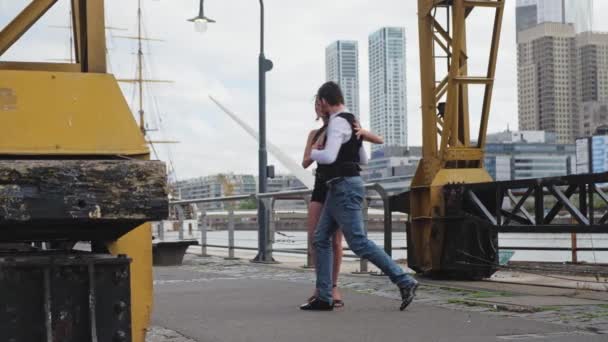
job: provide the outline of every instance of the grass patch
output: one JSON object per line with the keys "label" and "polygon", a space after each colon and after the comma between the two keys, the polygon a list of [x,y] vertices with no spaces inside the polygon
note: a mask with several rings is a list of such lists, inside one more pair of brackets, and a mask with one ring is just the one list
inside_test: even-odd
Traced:
{"label": "grass patch", "polygon": [[541,312],[553,311],[557,311],[561,310],[562,307],[558,306],[543,306],[538,308],[538,310]]}
{"label": "grass patch", "polygon": [[479,307],[486,308],[492,311],[498,311],[497,307],[494,305],[483,303],[471,301],[470,300],[453,298],[454,299],[448,299],[448,303],[452,304],[463,305],[470,307]]}
{"label": "grass patch", "polygon": [[454,298],[448,300],[448,303],[453,304],[464,305],[470,307],[480,307],[488,309],[489,311],[498,312],[502,311],[506,312],[531,313],[538,312],[539,308],[516,305],[495,304],[489,303],[478,302],[471,298],[465,299]]}
{"label": "grass patch", "polygon": [[582,320],[589,321],[595,319],[600,319],[608,317],[608,312],[597,312],[593,313],[586,313],[576,317],[577,319]]}
{"label": "grass patch", "polygon": [[472,291],[458,288],[448,287],[439,287],[440,290],[442,290],[455,293],[459,293],[463,294],[466,293],[470,293],[474,291]]}
{"label": "grass patch", "polygon": [[440,287],[439,289],[456,294],[458,294],[466,298],[473,299],[478,299],[496,297],[509,297],[513,296],[513,294],[506,292],[481,291],[463,289],[459,288],[447,287]]}
{"label": "grass patch", "polygon": [[355,291],[355,292],[363,294],[374,294],[376,291],[372,289],[358,289],[356,290]]}
{"label": "grass patch", "polygon": [[465,304],[468,302],[462,299],[450,298],[449,300],[448,298],[448,303],[453,304]]}
{"label": "grass patch", "polygon": [[478,299],[488,298],[497,297],[508,297],[512,296],[512,294],[505,292],[495,292],[481,291],[477,291],[479,292],[474,292],[470,293],[467,297],[469,298]]}
{"label": "grass patch", "polygon": [[510,297],[514,295],[507,292],[501,292],[479,291],[474,291],[462,290],[460,291],[450,291],[456,294],[460,295],[460,298],[465,300],[469,299],[471,300],[488,298],[503,297]]}

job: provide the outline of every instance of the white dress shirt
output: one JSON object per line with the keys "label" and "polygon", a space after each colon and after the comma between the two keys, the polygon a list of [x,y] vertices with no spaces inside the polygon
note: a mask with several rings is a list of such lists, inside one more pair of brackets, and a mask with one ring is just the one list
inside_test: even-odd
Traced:
{"label": "white dress shirt", "polygon": [[[317,162],[317,163],[326,165],[334,163],[336,161],[341,145],[349,141],[352,135],[353,130],[349,122],[345,118],[337,116],[343,112],[338,112],[330,115],[328,126],[326,132],[326,137],[327,135],[325,146],[323,150],[319,150],[313,149],[311,152],[311,159]],[[359,164],[364,165],[368,164],[368,158],[363,145],[360,146],[359,153]]]}

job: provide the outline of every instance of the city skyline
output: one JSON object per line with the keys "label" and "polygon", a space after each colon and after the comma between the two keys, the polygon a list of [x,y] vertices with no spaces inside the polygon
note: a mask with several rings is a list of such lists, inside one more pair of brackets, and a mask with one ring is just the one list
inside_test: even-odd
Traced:
{"label": "city skyline", "polygon": [[[249,14],[258,10],[256,2],[236,0],[229,6],[220,1],[206,1],[206,12],[216,20],[205,35],[198,34],[187,20],[198,11],[198,1],[172,2],[160,0],[144,2],[144,31],[148,37],[164,39],[162,43],[151,41],[144,43],[149,63],[145,66],[156,78],[174,80],[170,85],[152,85],[145,90],[158,95],[155,100],[146,99],[147,110],[158,104],[163,118],[150,117],[151,128],[163,128],[158,132],[151,132],[151,140],[178,140],[180,144],[157,146],[162,158],[167,159],[167,148],[173,151],[178,179],[225,172],[254,173],[257,168],[257,147],[255,141],[247,136],[208,99],[208,95],[214,95],[236,112],[253,127],[257,127],[257,88],[258,18]],[[418,146],[421,140],[420,87],[416,1],[380,0],[373,2],[358,2],[339,0],[329,3],[318,0],[312,0],[301,6],[286,6],[270,0],[267,4],[267,56],[275,61],[275,68],[268,76],[268,137],[298,161],[301,157],[308,132],[319,124],[314,122],[313,95],[325,78],[323,49],[331,42],[342,38],[365,42],[370,32],[382,26],[401,26],[406,28],[408,72],[408,146]],[[507,1],[506,6],[489,132],[501,131],[508,125],[517,128],[517,79],[515,28],[515,1]],[[49,25],[66,25],[69,14],[64,1],[60,1],[5,57],[15,60],[32,60],[31,48],[41,51],[38,57],[44,61],[69,58],[68,29],[48,30]],[[127,29],[131,32],[112,32],[109,38],[110,70],[118,76],[128,78],[133,77],[134,41],[115,39],[115,35],[128,35],[135,32],[136,2],[107,0],[108,26]],[[476,55],[484,55],[488,45],[481,34],[487,31],[487,21],[481,9],[471,14],[469,29],[480,33],[480,38],[469,42],[469,48]],[[4,25],[28,2],[24,0],[0,0],[0,25]],[[362,124],[369,128],[368,72],[361,72],[360,81]],[[594,14],[599,17],[608,10],[608,2],[596,2]],[[364,71],[368,64],[368,53],[360,53],[360,69]],[[596,19],[595,30],[608,30],[608,23]],[[132,87],[123,85],[127,100],[131,100]],[[271,158],[279,173],[285,170]],[[484,72],[471,65],[471,73]],[[363,23],[352,19],[367,16]],[[471,107],[479,100],[471,98]]]}

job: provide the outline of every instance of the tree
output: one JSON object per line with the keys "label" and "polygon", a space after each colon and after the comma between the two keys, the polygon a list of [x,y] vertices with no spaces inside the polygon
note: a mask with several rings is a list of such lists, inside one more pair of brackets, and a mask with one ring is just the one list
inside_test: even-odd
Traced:
{"label": "tree", "polygon": [[254,199],[253,198],[243,201],[240,202],[239,207],[240,210],[252,210],[257,209],[257,201]]}

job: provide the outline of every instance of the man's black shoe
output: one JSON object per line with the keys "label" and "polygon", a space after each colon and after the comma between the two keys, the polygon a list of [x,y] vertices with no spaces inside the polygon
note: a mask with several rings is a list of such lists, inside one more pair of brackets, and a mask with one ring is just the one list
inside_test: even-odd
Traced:
{"label": "man's black shoe", "polygon": [[301,311],[302,310],[311,311],[331,311],[335,308],[328,302],[324,301],[317,297],[312,300],[311,301],[300,306]]}
{"label": "man's black shoe", "polygon": [[414,299],[416,295],[416,291],[418,287],[418,282],[415,282],[414,284],[407,287],[400,288],[401,298],[402,296],[402,302],[400,308],[401,311],[405,310],[411,303]]}

